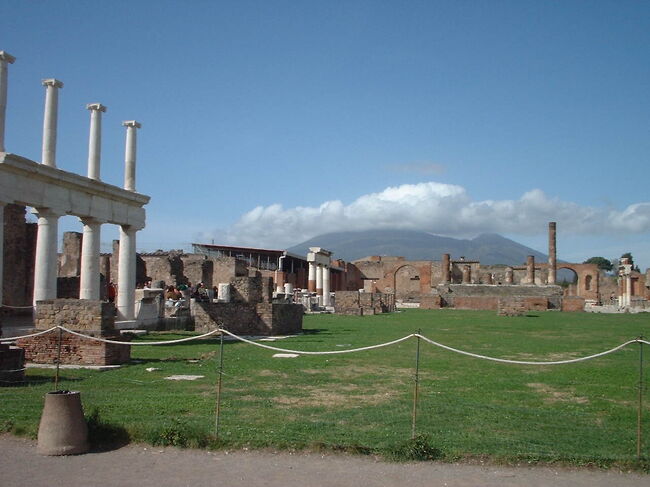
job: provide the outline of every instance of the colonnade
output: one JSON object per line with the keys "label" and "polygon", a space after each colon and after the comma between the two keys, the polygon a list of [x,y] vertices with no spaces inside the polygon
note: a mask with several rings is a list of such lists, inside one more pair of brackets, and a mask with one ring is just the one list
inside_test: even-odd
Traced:
{"label": "colonnade", "polygon": [[326,307],[331,305],[330,293],[331,289],[330,282],[331,273],[330,269],[332,252],[323,249],[318,247],[311,247],[307,257],[309,266],[308,273],[308,288],[309,292],[315,292],[319,299],[319,304]]}
{"label": "colonnade", "polygon": [[[125,168],[124,190],[100,183],[101,135],[102,114],[106,112],[106,107],[99,103],[87,104],[86,108],[90,111],[90,126],[87,179],[58,170],[56,164],[56,151],[59,90],[64,86],[61,81],[54,79],[42,80],[46,90],[41,164],[12,156],[5,152],[4,135],[8,80],[7,68],[16,58],[0,50],[0,153],[4,153],[1,162],[7,166],[15,167],[16,178],[21,178],[20,169],[28,173],[31,165],[35,165],[38,178],[32,178],[29,189],[35,189],[31,198],[29,193],[0,201],[0,279],[2,278],[4,205],[17,202],[33,207],[37,220],[37,228],[33,303],[35,307],[38,301],[57,299],[58,244],[58,220],[63,215],[77,215],[83,225],[80,283],[80,299],[100,300],[100,256],[101,226],[106,223],[118,224],[120,228],[120,242],[117,303],[118,320],[133,320],[135,316],[136,233],[144,227],[144,212],[142,205],[149,201],[148,197],[135,193],[135,178],[137,129],[142,126],[136,121],[125,121],[122,125],[126,127]],[[2,302],[2,286],[0,281],[0,305]]]}

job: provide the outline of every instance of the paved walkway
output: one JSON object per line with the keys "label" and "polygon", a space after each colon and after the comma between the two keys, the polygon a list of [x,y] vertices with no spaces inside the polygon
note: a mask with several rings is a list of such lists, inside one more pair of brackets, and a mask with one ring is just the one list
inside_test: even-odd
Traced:
{"label": "paved walkway", "polygon": [[0,435],[0,484],[9,487],[44,487],[54,485],[70,487],[103,486],[110,487],[251,486],[286,487],[298,486],[349,487],[409,486],[506,487],[518,486],[625,487],[650,486],[650,475],[632,474],[595,470],[539,467],[510,467],[429,463],[396,464],[379,461],[370,457],[328,454],[273,452],[212,452],[131,445],[114,451],[66,457],[47,457],[38,455],[35,450],[35,442],[7,435]]}

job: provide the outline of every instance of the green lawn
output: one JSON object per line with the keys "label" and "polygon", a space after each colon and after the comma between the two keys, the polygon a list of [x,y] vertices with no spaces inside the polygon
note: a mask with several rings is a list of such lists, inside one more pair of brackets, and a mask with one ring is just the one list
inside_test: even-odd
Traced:
{"label": "green lawn", "polygon": [[[132,347],[133,363],[108,372],[62,370],[61,388],[81,391],[86,412],[97,410],[102,421],[125,430],[133,441],[186,445],[218,445],[230,447],[330,448],[364,452],[386,452],[410,438],[417,340],[413,339],[385,348],[351,354],[274,359],[273,352],[238,342],[225,342],[219,442],[214,439],[219,339],[210,339],[169,346]],[[441,450],[446,458],[483,456],[506,461],[559,461],[577,464],[632,464],[636,456],[639,355],[639,344],[604,357],[576,364],[552,366],[527,366],[500,364],[459,355],[421,342],[417,433],[427,435],[429,444]],[[304,317],[304,335],[268,343],[285,348],[319,351],[359,347],[389,341],[417,331],[446,345],[480,354],[520,360],[563,360],[597,353],[641,335],[650,337],[650,314],[621,315],[545,312],[522,317],[499,317],[493,312],[411,310],[399,313],[366,317],[323,315]],[[25,386],[0,388],[0,428],[35,436],[45,391],[51,390],[53,370],[29,369]],[[645,366],[643,457],[650,457],[650,398],[647,391],[649,368]],[[205,375],[193,383],[164,380],[170,374]],[[146,337],[142,340],[178,339],[178,335],[159,334]]]}

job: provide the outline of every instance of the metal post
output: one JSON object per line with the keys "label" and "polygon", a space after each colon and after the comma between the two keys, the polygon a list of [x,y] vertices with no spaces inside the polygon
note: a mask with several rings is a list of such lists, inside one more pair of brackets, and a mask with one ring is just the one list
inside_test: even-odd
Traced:
{"label": "metal post", "polygon": [[419,367],[420,345],[420,334],[421,330],[419,329],[418,331],[416,353],[416,364],[414,386],[413,406],[412,419],[412,433],[411,438],[414,439],[416,435],[417,404],[418,403],[419,387]]}
{"label": "metal post", "polygon": [[62,330],[63,329],[59,328],[57,351],[56,367],[55,376],[54,390],[58,392],[59,375],[61,355],[62,339]]}
{"label": "metal post", "polygon": [[220,354],[218,378],[216,400],[216,406],[215,429],[215,436],[217,440],[219,439],[220,417],[221,396],[222,384],[223,371],[224,341],[223,342],[224,335],[221,331],[220,338]]}
{"label": "metal post", "polygon": [[[642,430],[642,421],[643,399],[643,342],[639,342],[640,347],[639,360],[639,373],[638,396],[638,403],[637,426],[637,458],[640,462],[641,458]],[[639,340],[643,340],[643,336],[639,336]]]}

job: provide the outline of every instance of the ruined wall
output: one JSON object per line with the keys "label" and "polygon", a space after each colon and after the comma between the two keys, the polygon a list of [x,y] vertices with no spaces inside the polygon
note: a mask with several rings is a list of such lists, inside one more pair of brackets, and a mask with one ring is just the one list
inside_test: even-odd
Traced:
{"label": "ruined wall", "polygon": [[335,296],[335,313],[345,315],[373,315],[393,311],[395,303],[393,295],[381,293],[374,293],[354,291],[336,291]]}
{"label": "ruined wall", "polygon": [[220,326],[236,334],[249,335],[271,335],[296,333],[302,331],[303,306],[298,304],[246,303],[213,303],[197,302],[193,304],[192,312],[195,322],[195,330],[202,333],[213,330]]}
{"label": "ruined wall", "polygon": [[195,285],[202,281],[207,288],[212,288],[213,284],[213,261],[206,259],[203,255],[195,254],[183,254],[181,257],[183,264],[184,274],[188,281]]}
{"label": "ruined wall", "polygon": [[62,277],[66,278],[79,276],[81,268],[81,254],[83,234],[79,232],[64,232],[63,237],[63,241],[62,252],[59,256],[59,262],[58,277]]}
{"label": "ruined wall", "polygon": [[[87,335],[123,340],[115,329],[115,309],[113,304],[100,301],[71,299],[58,299],[38,302],[34,323],[37,330],[46,330],[58,324]],[[130,359],[130,346],[104,343],[80,337],[65,332],[61,333],[62,343],[61,364],[110,365],[124,363]],[[25,360],[38,363],[53,363],[58,350],[58,331],[38,336],[18,340],[17,345],[25,350]]]}
{"label": "ruined wall", "polygon": [[[530,299],[527,303],[539,302],[537,303],[547,302],[547,309],[560,309],[562,302],[562,288],[558,286],[505,285],[468,285],[453,284],[438,286],[437,290],[446,306],[461,309],[477,309],[498,310],[499,299],[519,297],[525,299]],[[540,300],[535,302],[533,298]]]}
{"label": "ruined wall", "polygon": [[183,263],[178,253],[174,252],[160,252],[162,253],[143,254],[141,257],[146,267],[146,274],[153,282],[162,281],[167,285],[179,285],[186,282],[184,278]]}
{"label": "ruined wall", "polygon": [[4,244],[3,267],[3,304],[14,306],[27,306],[31,304],[33,293],[33,269],[35,257],[36,235],[37,225],[33,223],[26,223],[26,207],[18,205],[10,204],[4,207]]}
{"label": "ruined wall", "polygon": [[417,301],[421,295],[430,293],[432,282],[432,261],[408,261],[401,257],[372,256],[362,260],[352,262],[358,269],[364,282],[364,289],[370,292],[395,293],[397,300]]}

